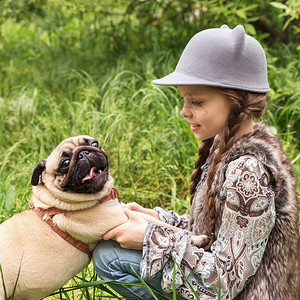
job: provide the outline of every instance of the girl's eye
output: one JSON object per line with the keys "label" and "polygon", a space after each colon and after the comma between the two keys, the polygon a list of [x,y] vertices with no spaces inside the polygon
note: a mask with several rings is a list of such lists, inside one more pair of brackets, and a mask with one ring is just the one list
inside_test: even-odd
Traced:
{"label": "girl's eye", "polygon": [[66,160],[64,160],[61,164],[61,168],[64,169],[68,168],[70,164],[70,160],[68,159]]}
{"label": "girl's eye", "polygon": [[202,102],[198,102],[194,101],[191,103],[196,106],[201,106],[202,104]]}
{"label": "girl's eye", "polygon": [[96,141],[94,141],[91,145],[97,148],[101,148],[98,142]]}

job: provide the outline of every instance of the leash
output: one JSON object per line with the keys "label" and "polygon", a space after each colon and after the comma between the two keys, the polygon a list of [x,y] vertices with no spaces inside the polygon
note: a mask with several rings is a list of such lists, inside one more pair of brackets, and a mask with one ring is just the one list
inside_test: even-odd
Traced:
{"label": "leash", "polygon": [[[90,250],[88,245],[79,241],[75,239],[67,233],[62,230],[54,223],[52,219],[55,215],[67,212],[67,210],[62,210],[58,208],[54,207],[51,207],[45,210],[39,207],[35,207],[32,198],[31,198],[28,203],[30,208],[34,211],[40,216],[42,220],[46,222],[54,232],[64,240],[79,250],[85,253],[91,257],[92,257],[92,251]],[[115,188],[112,188],[110,194],[100,200],[96,205],[99,205],[99,203],[103,203],[106,201],[111,199],[114,200],[116,199],[116,195],[117,193],[117,198],[119,203],[121,203],[119,193]]]}

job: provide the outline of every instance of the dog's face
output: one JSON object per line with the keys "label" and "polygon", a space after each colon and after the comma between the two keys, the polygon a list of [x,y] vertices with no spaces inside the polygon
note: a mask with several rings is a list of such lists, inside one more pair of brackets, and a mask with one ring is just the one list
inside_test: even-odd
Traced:
{"label": "dog's face", "polygon": [[58,198],[73,201],[81,201],[98,199],[99,193],[104,194],[113,186],[113,180],[109,171],[109,166],[108,157],[106,153],[94,138],[87,136],[78,136],[69,138],[60,143],[47,159],[42,161],[38,164],[33,172],[31,181],[32,185],[43,185]]}

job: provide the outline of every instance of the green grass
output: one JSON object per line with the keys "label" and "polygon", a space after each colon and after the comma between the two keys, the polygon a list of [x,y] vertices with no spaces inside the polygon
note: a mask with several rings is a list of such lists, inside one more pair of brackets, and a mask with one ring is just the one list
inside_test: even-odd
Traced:
{"label": "green grass", "polygon": [[[113,2],[112,14],[105,17],[93,13],[94,8],[89,11],[87,6],[96,4],[82,1],[83,8],[75,1],[62,2],[54,0],[39,3],[44,10],[32,12],[20,8],[17,18],[10,12],[1,14],[0,25],[0,223],[13,214],[28,208],[27,203],[31,195],[30,177],[34,167],[42,158],[46,158],[58,143],[69,136],[87,134],[96,138],[109,155],[111,171],[123,202],[136,201],[147,207],[162,206],[183,213],[187,211],[189,206],[188,186],[199,143],[194,138],[183,118],[179,116],[182,103],[176,88],[160,88],[152,85],[151,80],[173,71],[180,53],[189,37],[178,25],[178,32],[167,25],[161,28],[150,25],[146,28],[138,28],[139,20],[134,19],[132,25],[114,30],[112,20],[121,22],[122,18],[118,15],[123,9],[117,1]],[[284,149],[293,163],[296,174],[300,179],[299,123],[300,95],[298,50],[294,44],[268,44],[263,35],[258,35],[267,52],[270,84],[272,88],[265,119],[270,124],[276,127]],[[85,287],[75,291],[63,290],[73,299],[91,299],[106,292],[92,285],[89,289]],[[75,287],[88,281],[98,281],[90,265],[78,278],[71,281],[68,286]],[[194,29],[189,28],[190,36],[198,30],[195,25]],[[63,299],[56,295],[48,299]]]}

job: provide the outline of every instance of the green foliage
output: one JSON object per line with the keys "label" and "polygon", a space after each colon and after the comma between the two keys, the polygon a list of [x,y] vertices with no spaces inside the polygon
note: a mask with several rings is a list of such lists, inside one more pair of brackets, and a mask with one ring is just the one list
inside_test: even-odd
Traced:
{"label": "green foliage", "polygon": [[0,263],[0,268],[1,280],[3,288],[5,300],[9,300],[7,299],[13,300],[16,291],[17,283],[18,283],[20,274],[21,268],[23,257],[21,257],[20,263],[17,275],[14,286],[13,290],[12,295],[9,299],[7,296],[6,286],[5,284],[4,273],[1,265]]}
{"label": "green foliage", "polygon": [[[296,0],[287,0],[285,4],[278,2],[271,2],[271,5],[281,10],[283,10],[283,13],[279,16],[282,17],[288,17],[284,25],[283,30],[285,30],[292,21],[297,20],[299,19],[300,9],[300,2]],[[299,27],[298,30],[299,32]]]}
{"label": "green foliage", "polygon": [[300,178],[299,129],[300,90],[299,85],[300,50],[299,1],[293,0],[284,1],[245,0],[235,1],[213,0],[208,1],[176,0],[129,1],[113,0],[104,1],[88,0],[21,0],[17,1],[3,0],[0,4],[0,216],[0,222],[17,212],[26,209],[31,193],[30,179],[32,170],[41,159],[47,157],[51,151],[61,140],[72,135],[87,134],[96,137],[109,154],[112,173],[123,202],[136,201],[148,207],[159,205],[183,213],[187,211],[189,204],[188,188],[198,145],[184,120],[178,116],[182,105],[175,88],[159,88],[151,85],[151,80],[165,75],[173,70],[186,43],[196,32],[211,27],[218,27],[225,23],[232,27],[242,23],[248,33],[258,39],[266,50],[271,90],[265,120],[276,128],[283,144],[284,149],[293,163],[296,173]]}
{"label": "green foliage", "polygon": [[3,288],[5,300],[7,299],[7,294],[5,282],[4,277],[3,271],[0,263],[0,269],[1,277]]}

